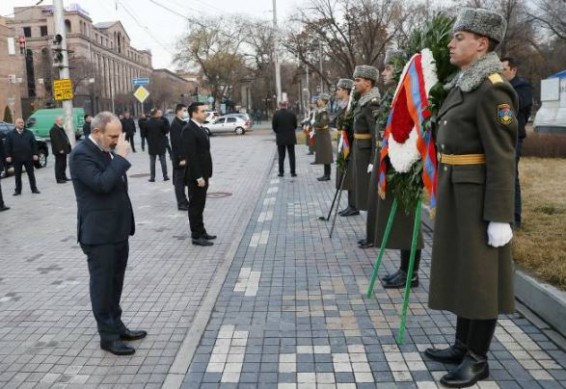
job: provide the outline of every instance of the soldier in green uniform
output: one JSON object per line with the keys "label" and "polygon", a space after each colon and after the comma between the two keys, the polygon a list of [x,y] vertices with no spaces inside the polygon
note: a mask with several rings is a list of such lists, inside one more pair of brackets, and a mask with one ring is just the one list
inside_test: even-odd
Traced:
{"label": "soldier in green uniform", "polygon": [[[348,110],[348,106],[353,86],[353,80],[347,79],[340,79],[336,86],[336,95],[340,109],[336,118],[336,126],[339,131],[345,131],[349,146],[353,144],[353,134],[351,121],[347,115],[351,115]],[[344,163],[345,170],[337,164],[336,173],[336,189],[340,189],[340,184],[345,171],[344,181],[342,184],[342,190],[347,190],[348,194],[347,198],[348,204],[346,208],[338,212],[340,216],[350,216],[359,215],[359,210],[354,206],[352,186],[353,186],[353,164],[350,162],[352,158],[352,149],[350,146],[347,159]],[[338,141],[340,141],[341,134],[339,134]]]}
{"label": "soldier in green uniform", "polygon": [[437,201],[430,281],[429,304],[430,309],[450,311],[457,315],[455,343],[447,349],[427,349],[424,354],[438,362],[459,364],[441,379],[442,384],[449,387],[468,387],[489,376],[487,354],[495,329],[498,315],[512,313],[514,309],[513,270],[511,247],[514,201],[515,147],[519,122],[515,117],[518,101],[514,88],[501,76],[503,70],[500,60],[493,50],[505,35],[506,22],[499,14],[482,9],[463,8],[453,26],[453,37],[449,45],[450,61],[460,69],[459,73],[445,88],[451,90],[439,111],[436,141],[439,157]]}
{"label": "soldier in green uniform", "polygon": [[317,178],[318,181],[329,181],[331,173],[331,165],[333,162],[333,154],[331,137],[329,127],[329,116],[327,110],[327,105],[330,99],[329,95],[325,93],[321,93],[317,102],[318,109],[315,118],[313,126],[315,133],[315,164],[324,164],[324,171],[323,176]]}

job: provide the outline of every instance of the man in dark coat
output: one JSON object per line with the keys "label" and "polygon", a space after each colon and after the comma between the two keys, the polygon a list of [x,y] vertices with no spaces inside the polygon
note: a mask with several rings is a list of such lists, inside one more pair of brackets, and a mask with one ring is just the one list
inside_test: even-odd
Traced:
{"label": "man in dark coat", "polygon": [[91,126],[92,116],[89,114],[84,115],[83,133],[85,140],[90,134],[91,130]]}
{"label": "man in dark coat", "polygon": [[521,224],[522,205],[521,196],[521,192],[518,167],[521,155],[523,142],[527,135],[526,130],[526,125],[529,119],[531,113],[533,97],[533,89],[531,84],[524,78],[517,75],[518,69],[518,65],[514,58],[510,57],[506,57],[501,59],[503,66],[503,76],[508,80],[515,90],[519,99],[519,107],[517,112],[518,128],[518,135],[516,149],[515,189],[515,199],[514,224],[516,228],[520,228]]}
{"label": "man in dark coat", "polygon": [[149,182],[155,182],[155,170],[156,158],[158,155],[162,171],[164,181],[168,181],[169,179],[167,172],[167,165],[165,156],[166,150],[166,135],[169,130],[169,126],[165,123],[159,115],[159,110],[155,109],[152,112],[152,117],[147,121],[146,125],[147,133],[148,153],[150,157],[150,177]]}
{"label": "man in dark coat", "polygon": [[131,119],[130,112],[126,110],[123,114],[123,118],[121,119],[122,129],[126,134],[126,139],[130,144],[133,152],[136,153],[134,141],[134,137],[136,130],[135,122],[134,121],[132,117]]}
{"label": "man in dark coat", "polygon": [[181,158],[187,161],[186,177],[189,193],[189,207],[188,214],[192,240],[193,245],[208,246],[212,246],[214,242],[210,242],[217,236],[208,234],[205,228],[203,220],[203,214],[206,202],[206,195],[213,169],[210,151],[210,141],[208,135],[202,126],[207,114],[206,110],[207,106],[203,103],[196,103],[190,105],[188,111],[191,118],[182,133],[182,141],[183,145]]}
{"label": "man in dark coat", "polygon": [[295,146],[297,142],[296,136],[297,118],[295,114],[287,109],[287,102],[280,102],[280,108],[274,115],[272,121],[272,128],[276,135],[276,143],[278,148],[279,164],[279,177],[284,177],[284,162],[286,153],[286,149],[289,155],[290,172],[292,177],[296,177]]}
{"label": "man in dark coat", "polygon": [[331,173],[331,165],[333,162],[333,154],[329,123],[330,122],[327,110],[327,105],[330,99],[329,95],[323,92],[319,97],[317,104],[318,108],[313,126],[315,133],[315,164],[324,164],[324,169],[323,176],[317,178],[318,181],[329,181]]}
{"label": "man in dark coat", "polygon": [[[4,170],[4,161],[5,157],[4,146],[4,141],[0,136],[0,175]],[[0,212],[5,211],[10,209],[10,208],[6,206],[4,202],[1,184],[1,179],[0,182]]]}
{"label": "man in dark coat", "polygon": [[71,151],[71,145],[67,135],[63,127],[63,117],[57,117],[53,126],[50,130],[50,137],[52,152],[55,157],[55,177],[58,184],[66,183],[69,180],[66,175],[67,163],[67,156]]}
{"label": "man in dark coat", "polygon": [[37,188],[34,170],[34,161],[39,161],[38,149],[34,134],[29,130],[24,127],[24,119],[18,118],[15,123],[16,128],[7,134],[6,139],[6,162],[13,163],[15,174],[15,190],[13,195],[17,196],[21,194],[22,186],[21,175],[22,177],[22,167],[25,167],[32,193],[39,194],[40,192]]}
{"label": "man in dark coat", "polygon": [[138,120],[138,126],[140,130],[141,145],[142,151],[145,151],[145,146],[147,135],[147,123],[148,119],[144,113],[143,112]]}
{"label": "man in dark coat", "polygon": [[170,134],[172,150],[173,178],[173,182],[178,210],[184,211],[188,211],[188,206],[189,202],[185,190],[186,185],[185,181],[186,159],[181,159],[183,145],[181,136],[183,128],[185,127],[189,118],[188,113],[187,106],[183,104],[177,104],[175,111],[176,111],[176,115],[171,124],[170,129]]}
{"label": "man in dark coat", "polygon": [[495,12],[479,9],[464,8],[460,12],[453,27],[453,38],[449,44],[450,62],[461,70],[446,87],[450,91],[437,114],[438,124],[435,139],[439,155],[437,202],[430,277],[429,308],[453,312],[457,316],[455,344],[446,349],[427,349],[425,354],[436,361],[460,364],[441,379],[443,385],[451,387],[468,387],[490,376],[487,356],[499,314],[509,314],[514,312],[513,265],[510,240],[512,236],[515,154],[517,134],[517,97],[513,88],[502,76],[502,65],[494,49],[505,35],[506,25],[505,19]]}
{"label": "man in dark coat", "polygon": [[77,144],[70,156],[70,170],[77,202],[77,225],[78,241],[83,251],[87,255],[90,278],[90,295],[93,313],[96,320],[102,349],[117,355],[132,355],[136,350],[122,342],[141,339],[148,334],[144,331],[129,330],[121,320],[122,311],[120,303],[129,251],[129,237],[135,233],[135,225],[133,211],[129,196],[126,172],[131,165],[126,158],[130,150],[118,118],[110,112],[101,112],[92,120],[92,131],[89,137]]}

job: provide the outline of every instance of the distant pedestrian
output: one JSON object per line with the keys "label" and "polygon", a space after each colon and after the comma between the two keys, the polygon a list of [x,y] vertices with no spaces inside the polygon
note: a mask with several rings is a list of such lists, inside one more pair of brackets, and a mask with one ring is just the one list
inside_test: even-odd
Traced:
{"label": "distant pedestrian", "polygon": [[173,168],[173,182],[178,210],[184,211],[188,211],[188,205],[189,203],[185,191],[186,186],[185,181],[186,159],[181,156],[183,155],[182,148],[182,139],[181,137],[183,129],[187,124],[189,117],[187,106],[183,104],[177,104],[176,109],[176,115],[171,124],[170,129],[170,134],[173,156],[172,160]]}
{"label": "distant pedestrian", "polygon": [[278,148],[279,164],[279,175],[280,177],[284,176],[284,163],[286,151],[288,151],[291,176],[296,178],[295,147],[297,141],[295,132],[297,127],[297,118],[295,114],[287,109],[287,102],[281,102],[279,110],[275,112],[272,121],[272,128],[276,135],[276,143]]}
{"label": "distant pedestrian", "polygon": [[156,158],[158,155],[162,171],[164,181],[168,181],[169,179],[167,172],[167,164],[165,156],[166,148],[166,135],[169,130],[169,128],[159,115],[160,110],[153,109],[151,114],[152,116],[148,121],[146,125],[147,130],[148,152],[150,159],[150,177],[149,182],[155,182],[155,170]]}
{"label": "distant pedestrian", "polygon": [[522,151],[522,144],[527,135],[526,130],[526,125],[531,113],[533,97],[533,89],[531,84],[524,78],[517,75],[518,71],[518,64],[514,58],[510,57],[503,57],[501,61],[503,65],[503,76],[508,80],[515,90],[519,98],[519,107],[517,112],[518,130],[518,134],[515,157],[516,164],[515,177],[515,191],[514,226],[520,229],[522,220],[522,206],[520,182],[519,175],[519,171],[518,167]]}
{"label": "distant pedestrian", "polygon": [[86,140],[90,134],[91,130],[91,126],[92,116],[89,114],[84,115],[83,133],[83,134]]}
{"label": "distant pedestrian", "polygon": [[[1,174],[4,170],[4,163],[5,155],[3,141],[4,140],[0,139],[0,172]],[[8,210],[10,208],[6,206],[4,202],[1,184],[1,179],[0,181],[0,212]]]}
{"label": "distant pedestrian", "polygon": [[14,196],[20,195],[22,190],[22,183],[21,179],[22,173],[22,168],[25,167],[32,193],[39,194],[40,192],[37,188],[34,170],[34,161],[39,161],[38,149],[34,134],[29,130],[25,128],[25,124],[23,118],[17,118],[15,124],[16,128],[8,133],[6,137],[6,162],[13,163],[15,174],[15,186]]}
{"label": "distant pedestrian", "polygon": [[148,118],[147,118],[145,113],[142,113],[139,119],[138,120],[138,126],[140,130],[141,145],[142,151],[145,151],[145,146],[147,135],[147,124]]}
{"label": "distant pedestrian", "polygon": [[128,329],[121,319],[122,311],[120,303],[129,252],[129,237],[135,233],[135,225],[132,205],[128,194],[127,171],[131,165],[126,158],[130,151],[130,147],[121,128],[121,124],[118,118],[110,112],[101,112],[92,120],[92,131],[89,137],[77,145],[71,154],[70,163],[71,174],[78,207],[78,241],[87,258],[90,280],[90,295],[93,313],[97,323],[101,348],[116,355],[132,355],[136,350],[123,342],[141,339],[147,335],[146,331]]}
{"label": "distant pedestrian", "polygon": [[329,126],[329,115],[327,110],[327,106],[330,99],[329,95],[323,92],[319,97],[317,104],[318,108],[313,126],[315,133],[315,164],[324,164],[323,176],[317,178],[318,181],[329,181],[331,173],[331,165],[333,162],[333,156],[332,143]]}
{"label": "distant pedestrian", "polygon": [[50,139],[52,148],[52,152],[55,158],[55,176],[57,184],[63,184],[70,180],[66,175],[67,163],[67,156],[71,151],[71,145],[67,135],[63,126],[63,117],[57,117],[53,126],[50,130]]}
{"label": "distant pedestrian", "polygon": [[134,122],[133,118],[131,118],[129,111],[125,111],[123,114],[123,118],[121,120],[122,127],[123,133],[124,131],[126,135],[126,139],[130,144],[131,148],[134,153],[136,152],[134,142],[134,137],[136,130],[135,122]]}

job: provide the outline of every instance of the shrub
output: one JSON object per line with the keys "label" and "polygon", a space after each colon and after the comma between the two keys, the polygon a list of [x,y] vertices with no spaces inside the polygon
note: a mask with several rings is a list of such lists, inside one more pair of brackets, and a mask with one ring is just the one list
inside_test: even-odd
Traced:
{"label": "shrub", "polygon": [[566,134],[548,134],[530,133],[523,143],[522,156],[526,156],[546,158],[566,158]]}

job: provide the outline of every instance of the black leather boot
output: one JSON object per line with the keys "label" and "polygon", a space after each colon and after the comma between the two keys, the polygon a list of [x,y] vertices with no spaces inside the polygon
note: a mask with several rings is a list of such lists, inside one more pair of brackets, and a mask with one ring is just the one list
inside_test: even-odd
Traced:
{"label": "black leather boot", "polygon": [[476,354],[471,351],[468,351],[460,365],[458,367],[442,377],[440,381],[444,386],[454,388],[463,388],[473,386],[479,381],[489,377],[489,368],[487,358],[486,356],[481,356]]}
{"label": "black leather boot", "polygon": [[[409,267],[410,255],[410,250],[400,250],[401,264],[400,268],[397,272],[390,276],[387,276],[382,279],[382,283],[384,288],[404,288],[406,283],[408,267]],[[415,287],[419,285],[418,278],[418,271],[420,263],[421,254],[421,250],[416,250],[415,255],[415,259],[413,271],[413,275],[411,283],[411,287]]]}
{"label": "black leather boot", "polygon": [[434,360],[439,362],[460,364],[464,358],[468,349],[467,344],[471,320],[461,317],[457,317],[455,340],[454,345],[444,349],[440,349],[430,348],[425,351],[425,355]]}

